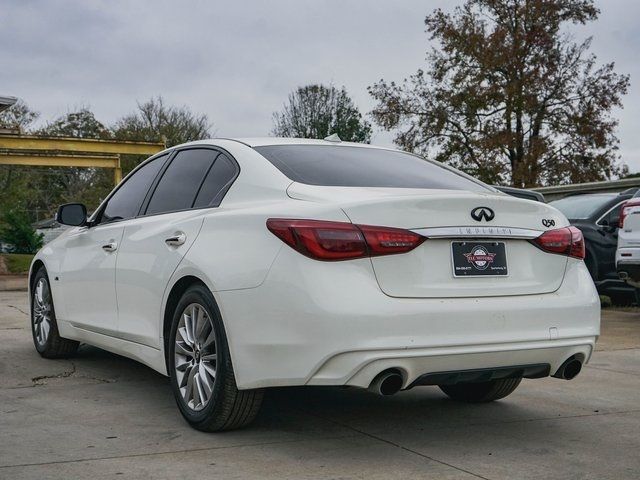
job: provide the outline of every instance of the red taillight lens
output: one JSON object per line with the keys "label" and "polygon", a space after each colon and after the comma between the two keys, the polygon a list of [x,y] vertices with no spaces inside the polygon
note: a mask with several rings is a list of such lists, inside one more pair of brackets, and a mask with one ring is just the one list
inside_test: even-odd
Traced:
{"label": "red taillight lens", "polygon": [[296,250],[311,258],[328,261],[333,260],[343,260],[408,252],[424,241],[425,237],[406,230],[393,228],[355,225],[350,223],[326,221],[289,219],[267,219],[267,228],[279,238]]}
{"label": "red taillight lens", "polygon": [[550,230],[545,232],[541,235],[533,240],[533,243],[545,251],[552,253],[560,254],[582,259],[585,257],[585,246],[582,231],[573,226]]}
{"label": "red taillight lens", "polygon": [[427,238],[408,230],[386,227],[382,227],[363,225],[357,225],[364,235],[369,249],[370,256],[375,256],[392,254],[409,252],[421,244]]}
{"label": "red taillight lens", "polygon": [[632,207],[636,207],[640,206],[640,198],[636,199],[632,199],[624,203],[621,208],[619,220],[619,228],[622,228],[626,217],[629,213]]}

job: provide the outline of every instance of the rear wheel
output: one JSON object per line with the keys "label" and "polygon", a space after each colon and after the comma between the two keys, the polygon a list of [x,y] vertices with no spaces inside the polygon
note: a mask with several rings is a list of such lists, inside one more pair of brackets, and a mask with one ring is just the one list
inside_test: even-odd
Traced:
{"label": "rear wheel", "polygon": [[46,271],[43,266],[37,272],[34,277],[31,295],[31,318],[32,334],[35,347],[39,354],[46,358],[62,358],[70,356],[74,354],[78,348],[79,342],[63,338],[59,334],[58,329],[50,286]]}
{"label": "rear wheel", "polygon": [[219,431],[240,428],[250,423],[258,413],[263,397],[263,390],[238,390],[236,383],[226,335],[219,312],[212,295],[204,285],[195,285],[186,291],[176,307],[172,325],[168,355],[168,363],[173,392],[182,415],[192,427],[204,431]]}
{"label": "rear wheel", "polygon": [[512,393],[518,386],[522,379],[520,378],[507,378],[478,383],[462,383],[451,385],[439,385],[440,388],[446,395],[455,400],[471,403],[482,403],[489,402],[503,398]]}

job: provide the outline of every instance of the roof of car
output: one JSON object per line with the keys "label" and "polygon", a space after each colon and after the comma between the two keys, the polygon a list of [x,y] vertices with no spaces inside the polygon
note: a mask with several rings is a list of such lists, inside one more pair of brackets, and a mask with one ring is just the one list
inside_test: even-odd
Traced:
{"label": "roof of car", "polygon": [[[241,137],[239,138],[224,138],[224,140],[231,140],[239,142],[252,147],[283,145],[323,145],[346,146],[354,146],[368,148],[373,148],[394,149],[391,147],[380,146],[367,144],[342,141],[334,141],[319,139],[291,138],[279,137]],[[210,139],[213,141],[217,139]]]}

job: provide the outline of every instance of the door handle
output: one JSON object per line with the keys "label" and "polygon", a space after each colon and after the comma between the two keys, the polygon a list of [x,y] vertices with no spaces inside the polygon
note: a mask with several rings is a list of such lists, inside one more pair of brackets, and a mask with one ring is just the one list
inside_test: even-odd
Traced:
{"label": "door handle", "polygon": [[117,243],[114,241],[112,241],[106,244],[101,247],[104,251],[108,252],[112,252],[116,250],[117,248]]}
{"label": "door handle", "polygon": [[186,241],[186,235],[182,232],[180,232],[175,235],[167,238],[166,237],[165,242],[166,244],[172,246],[179,246],[185,243]]}

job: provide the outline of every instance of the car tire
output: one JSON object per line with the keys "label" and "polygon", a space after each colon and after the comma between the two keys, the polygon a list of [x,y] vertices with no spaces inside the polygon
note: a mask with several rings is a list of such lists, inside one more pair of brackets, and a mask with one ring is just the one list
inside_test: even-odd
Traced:
{"label": "car tire", "polygon": [[460,383],[452,385],[439,385],[440,389],[448,396],[454,400],[470,403],[485,403],[504,398],[513,392],[521,382],[522,378],[507,378],[494,380],[488,382],[472,383]]}
{"label": "car tire", "polygon": [[214,432],[241,428],[252,422],[258,413],[264,394],[262,389],[241,390],[237,388],[225,330],[220,313],[212,294],[204,285],[196,284],[185,292],[176,306],[173,317],[169,342],[167,363],[173,392],[180,411],[187,422],[196,429],[208,432]]}
{"label": "car tire", "polygon": [[47,273],[43,266],[36,273],[33,278],[30,301],[31,303],[31,329],[35,348],[42,357],[51,359],[60,358],[65,358],[74,355],[79,347],[79,342],[61,337],[58,329],[54,306],[50,285]]}

